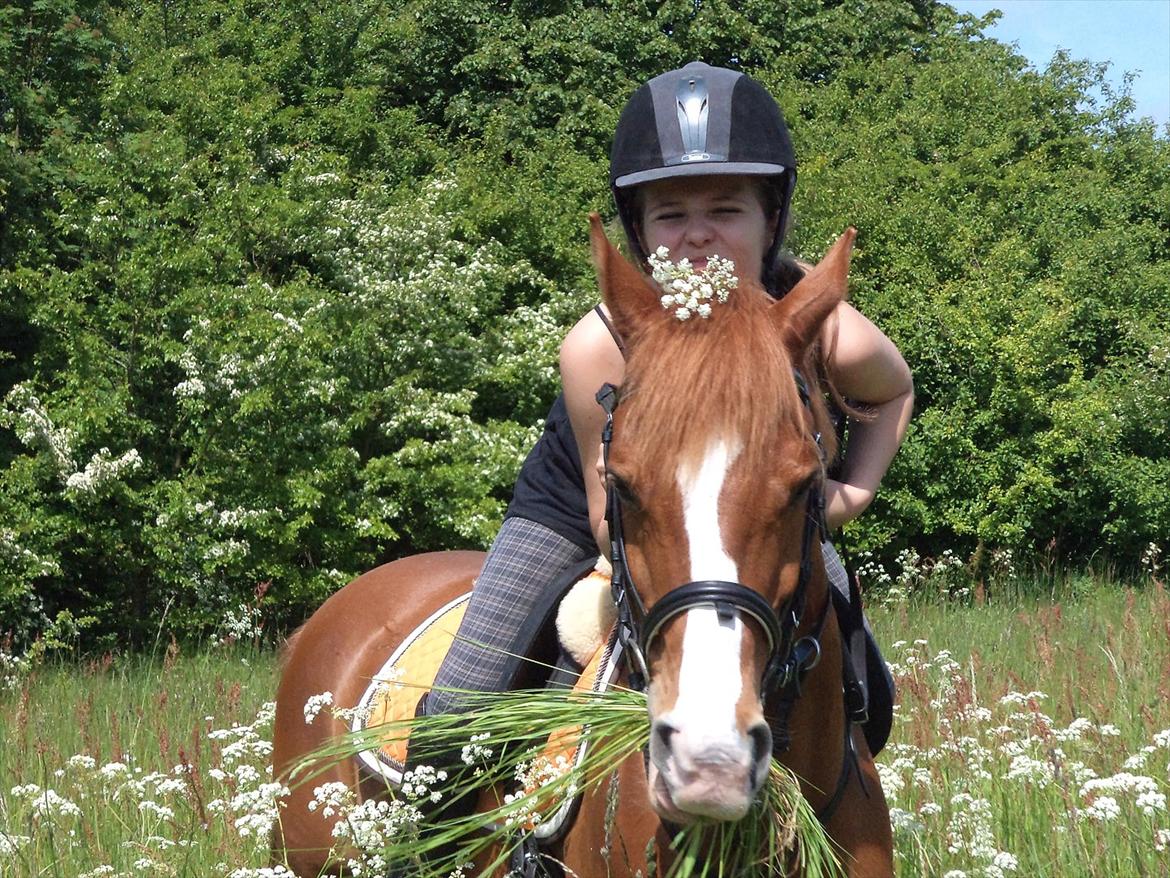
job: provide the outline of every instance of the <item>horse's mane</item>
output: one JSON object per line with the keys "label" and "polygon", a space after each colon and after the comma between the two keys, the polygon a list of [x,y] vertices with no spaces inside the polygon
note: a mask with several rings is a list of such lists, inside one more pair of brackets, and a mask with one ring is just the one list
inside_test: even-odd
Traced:
{"label": "horse's mane", "polygon": [[[648,321],[630,342],[622,398],[633,402],[623,428],[639,461],[665,455],[681,463],[695,461],[704,453],[711,436],[739,437],[745,451],[772,448],[780,430],[807,435],[806,415],[792,374],[798,365],[807,384],[816,431],[820,432],[830,461],[836,453],[836,436],[820,388],[822,382],[819,353],[815,341],[807,345],[800,363],[795,363],[784,343],[784,336],[774,314],[768,314],[775,302],[755,285],[745,284],[731,293],[727,303],[714,305],[709,319],[694,317],[682,323],[664,314],[664,319]],[[702,419],[703,429],[697,429],[696,419]]]}

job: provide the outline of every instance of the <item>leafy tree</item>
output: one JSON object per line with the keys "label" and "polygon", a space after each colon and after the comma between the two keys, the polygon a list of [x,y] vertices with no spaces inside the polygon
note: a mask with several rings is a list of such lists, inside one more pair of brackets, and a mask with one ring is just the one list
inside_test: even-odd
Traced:
{"label": "leafy tree", "polygon": [[915,371],[919,413],[872,512],[850,528],[852,542],[890,559],[903,548],[984,556],[992,549],[1057,550],[1075,562],[1103,552],[1125,564],[1168,532],[1168,314],[1169,141],[1130,117],[1128,96],[1103,91],[1102,71],[1060,55],[1042,72],[982,33],[983,22],[934,2],[606,0],[289,3],[194,0],[183,4],[36,0],[0,10],[0,512],[0,615],[26,641],[68,609],[95,644],[152,637],[162,623],[181,633],[204,633],[260,591],[272,625],[293,625],[353,574],[409,551],[486,544],[496,528],[517,469],[558,386],[555,351],[565,330],[595,299],[583,217],[611,210],[605,182],[609,139],[626,96],[646,78],[695,58],[748,70],[768,85],[786,110],[801,161],[792,246],[811,259],[849,223],[860,228],[853,299],[900,344]]}

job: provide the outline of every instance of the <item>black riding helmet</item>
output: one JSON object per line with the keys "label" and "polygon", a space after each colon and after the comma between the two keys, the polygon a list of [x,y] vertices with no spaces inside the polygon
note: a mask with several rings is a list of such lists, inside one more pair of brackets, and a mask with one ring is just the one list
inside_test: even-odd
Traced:
{"label": "black riding helmet", "polygon": [[786,228],[789,206],[796,176],[796,163],[789,133],[779,106],[763,86],[743,73],[696,62],[656,77],[635,91],[620,116],[611,151],[610,186],[627,235],[638,259],[646,260],[635,230],[631,188],[650,181],[674,177],[724,174],[755,175],[770,178],[777,190],[780,213],[776,236],[764,259],[767,266],[774,261]]}

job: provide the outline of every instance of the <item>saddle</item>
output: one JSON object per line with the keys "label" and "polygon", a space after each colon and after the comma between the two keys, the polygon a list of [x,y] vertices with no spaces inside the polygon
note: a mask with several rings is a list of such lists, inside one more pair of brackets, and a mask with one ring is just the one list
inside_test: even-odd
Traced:
{"label": "saddle", "polygon": [[[471,593],[456,598],[421,622],[389,656],[359,701],[351,729],[355,733],[393,722],[394,734],[386,736],[378,747],[358,753],[359,768],[369,776],[396,787],[402,783],[409,745],[409,729],[420,693],[429,689],[459,627]],[[521,631],[527,659],[512,657],[512,688],[554,687],[601,693],[616,681],[621,669],[621,648],[613,631],[602,637],[600,648],[595,640],[587,656],[577,649],[575,655],[565,650],[557,633],[556,615],[563,598],[579,583],[588,584],[594,594],[602,586],[608,595],[610,574],[596,569],[593,559],[570,569],[547,593]],[[562,756],[572,765],[585,757],[579,729],[562,729],[551,733],[543,753],[551,762]],[[579,803],[571,800],[536,826],[533,834],[540,844],[555,842],[571,824]]]}

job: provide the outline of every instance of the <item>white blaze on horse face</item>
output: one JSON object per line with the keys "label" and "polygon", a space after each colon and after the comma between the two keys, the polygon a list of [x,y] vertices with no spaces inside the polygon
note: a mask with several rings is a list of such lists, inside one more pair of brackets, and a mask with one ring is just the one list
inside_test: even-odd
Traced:
{"label": "white blaze on horse face", "polygon": [[[742,691],[741,653],[743,637],[743,623],[738,614],[722,621],[713,607],[697,607],[686,612],[682,656],[679,669],[677,701],[670,713],[672,722],[697,750],[728,744],[737,750],[736,707]],[[727,475],[740,452],[740,443],[729,444],[721,440],[712,444],[697,470],[681,467],[677,475],[683,501],[683,517],[689,545],[691,581],[714,580],[738,582],[738,566],[725,550],[719,515],[719,500]]]}

